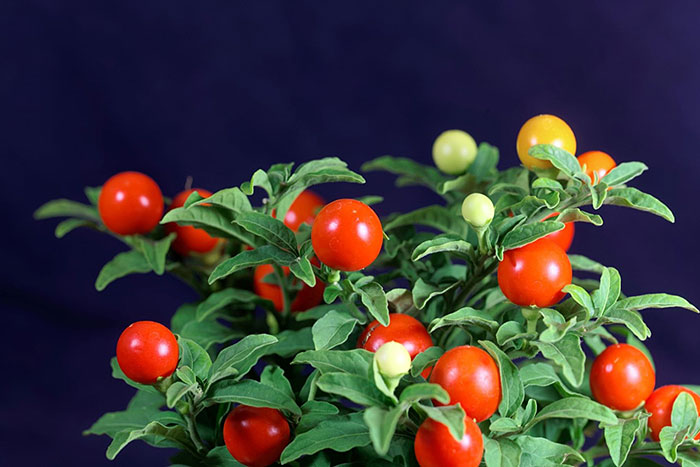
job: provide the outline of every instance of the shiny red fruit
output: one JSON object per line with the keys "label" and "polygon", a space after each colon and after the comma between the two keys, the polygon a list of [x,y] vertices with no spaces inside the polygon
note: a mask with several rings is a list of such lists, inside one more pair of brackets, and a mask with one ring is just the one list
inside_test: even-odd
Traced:
{"label": "shiny red fruit", "polygon": [[647,399],[654,389],[655,383],[655,372],[648,358],[638,349],[628,344],[616,344],[608,347],[595,359],[591,369],[590,378],[590,386],[594,399],[600,403],[615,410],[626,411],[636,409]]}
{"label": "shiny red fruit", "polygon": [[133,381],[143,384],[152,384],[163,378],[172,374],[177,367],[179,355],[179,348],[176,338],[170,330],[161,324],[153,321],[140,321],[132,324],[123,331],[117,343],[116,353],[119,366],[124,374]]}
{"label": "shiny red fruit", "polygon": [[[659,434],[664,427],[671,425],[671,417],[673,405],[678,395],[683,392],[689,393],[692,397],[695,403],[698,416],[700,416],[700,396],[696,393],[686,388],[676,385],[667,385],[656,389],[647,399],[645,403],[645,410],[651,414],[648,423],[651,438],[655,441],[659,441]],[[700,440],[700,432],[694,439]]]}
{"label": "shiny red fruit", "polygon": [[506,251],[503,260],[499,263],[497,275],[499,285],[503,293],[512,303],[524,307],[535,305],[539,307],[549,307],[560,301],[566,295],[560,290],[572,281],[572,268],[565,251],[550,239],[543,238],[522,247]]}
{"label": "shiny red fruit", "polygon": [[296,232],[303,223],[312,225],[317,214],[323,207],[325,203],[321,197],[309,190],[305,190],[293,201],[284,218],[284,224],[292,230]]}
{"label": "shiny red fruit", "polygon": [[224,423],[223,432],[224,443],[231,454],[238,462],[250,467],[265,467],[278,461],[281,453],[289,442],[290,436],[289,424],[278,410],[270,408],[262,408],[239,405],[229,413]]}
{"label": "shiny red fruit", "polygon": [[[564,229],[550,234],[544,237],[552,241],[562,248],[565,252],[569,250],[573,240],[575,232],[575,227],[574,222],[566,222]],[[556,212],[547,216],[542,220],[546,220],[559,215],[560,213]]]}
{"label": "shiny red fruit", "polygon": [[460,403],[468,417],[474,418],[478,422],[488,419],[496,411],[501,400],[501,385],[499,369],[492,357],[482,349],[466,345],[451,349],[441,356],[435,365],[430,378],[430,382],[438,384],[449,393],[450,399],[449,404],[443,404],[435,401],[436,405],[448,405]]}
{"label": "shiny red fruit", "polygon": [[312,243],[314,251],[319,260],[333,269],[345,271],[354,271],[362,269],[370,265],[379,255],[383,241],[383,232],[381,223],[375,212],[367,205],[359,201],[351,199],[339,199],[328,204],[319,212],[312,227]]}
{"label": "shiny red fruit", "polygon": [[[276,283],[265,282],[265,279],[272,273],[274,278],[274,267],[269,264],[265,264],[256,267],[254,271],[254,292],[262,298],[272,301],[275,307],[279,312],[284,309],[282,290]],[[298,291],[290,306],[290,311],[295,312],[304,311],[319,305],[322,301],[325,288],[325,284],[318,279],[314,287],[303,284],[301,290]],[[289,267],[282,267],[285,276],[289,276],[290,272]],[[311,262],[318,265],[318,261],[314,259]]]}
{"label": "shiny red fruit", "polygon": [[445,425],[429,418],[422,423],[417,433],[414,444],[414,450],[417,461],[421,467],[479,467],[483,454],[483,441],[482,434],[477,424],[470,417],[465,417],[465,432],[461,440],[456,440]]}
{"label": "shiny red fruit", "polygon": [[[358,339],[357,347],[366,349],[371,352],[376,352],[384,343],[394,341],[404,345],[412,360],[417,355],[433,345],[432,338],[420,321],[406,314],[394,313],[389,315],[390,322],[388,326],[383,326],[376,320],[367,325],[367,326]],[[423,372],[423,376],[427,379],[430,373],[430,368],[426,368]]]}
{"label": "shiny red fruit", "polygon": [[[173,242],[172,247],[175,251],[184,256],[192,252],[199,253],[205,253],[210,251],[215,248],[219,240],[211,236],[203,229],[192,226],[179,225],[176,223],[168,223],[165,230],[169,233],[174,232],[177,236]],[[204,198],[210,197],[212,193],[203,189],[191,189],[179,193],[173,200],[169,208],[171,210],[183,206],[188,197],[195,191]]]}
{"label": "shiny red fruit", "polygon": [[159,222],[163,213],[164,204],[161,190],[153,179],[139,172],[123,172],[113,176],[104,183],[98,199],[98,211],[103,222],[110,231],[120,235],[144,234],[150,232]]}

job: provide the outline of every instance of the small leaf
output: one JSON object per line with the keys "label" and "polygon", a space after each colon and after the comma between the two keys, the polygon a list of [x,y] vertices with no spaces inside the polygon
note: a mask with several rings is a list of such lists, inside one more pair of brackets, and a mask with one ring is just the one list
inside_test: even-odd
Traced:
{"label": "small leaf", "polygon": [[609,322],[625,325],[638,339],[645,340],[651,336],[651,331],[644,322],[641,316],[637,311],[617,308],[614,308],[606,313],[604,319]]}
{"label": "small leaf", "polygon": [[238,342],[221,350],[218,356],[212,365],[209,377],[209,383],[212,384],[217,381],[232,375],[236,375],[240,377],[244,376],[257,361],[260,357],[264,355],[269,351],[271,346],[278,341],[274,336],[263,334],[256,335],[249,335]]}
{"label": "small leaf", "polygon": [[369,429],[369,435],[372,441],[374,448],[378,455],[383,456],[388,452],[390,444],[395,432],[399,419],[404,411],[403,407],[397,407],[387,410],[374,406],[365,410],[363,418]]}
{"label": "small leaf", "polygon": [[416,247],[413,252],[411,257],[412,261],[417,261],[429,255],[444,252],[449,252],[458,257],[464,259],[469,258],[469,254],[473,248],[472,244],[454,235],[449,234],[445,234],[423,242]]}
{"label": "small leaf", "polygon": [[565,319],[559,312],[553,309],[545,308],[539,310],[543,318],[543,322],[548,328],[540,334],[540,340],[543,342],[554,343],[559,341],[566,335],[567,331],[576,324],[577,318],[573,317],[567,321]]}
{"label": "small leaf", "polygon": [[547,144],[538,144],[531,147],[528,151],[529,155],[538,159],[549,161],[567,177],[586,181],[587,177],[583,172],[577,159],[570,153],[556,146]]}
{"label": "small leaf", "polygon": [[267,407],[286,411],[297,416],[301,415],[301,410],[286,390],[252,380],[246,379],[238,382],[231,380],[221,381],[216,384],[209,390],[206,398],[204,404],[208,406],[215,404],[220,404],[233,402],[255,407]]}
{"label": "small leaf", "polygon": [[34,218],[38,220],[56,217],[71,217],[80,218],[98,223],[102,223],[95,207],[65,199],[57,199],[46,203],[39,207],[34,213]]}
{"label": "small leaf", "polygon": [[569,254],[568,256],[573,270],[585,271],[590,272],[598,273],[602,273],[605,268],[606,267],[586,257],[581,255]]}
{"label": "small leaf", "polygon": [[552,366],[546,363],[533,363],[535,364],[526,365],[520,368],[520,374],[523,384],[526,389],[533,386],[540,387],[546,387],[551,385],[555,385],[559,392],[567,397],[577,395],[577,394],[569,390],[562,382]]}
{"label": "small leaf", "polygon": [[270,244],[276,246],[280,249],[293,253],[297,253],[297,243],[293,231],[286,226],[283,222],[270,216],[254,211],[240,212],[233,221],[249,232],[261,238]]}
{"label": "small leaf", "polygon": [[208,376],[212,363],[211,358],[204,348],[192,340],[181,337],[178,340],[180,351],[180,364],[189,367],[200,380],[205,380]]}
{"label": "small leaf", "polygon": [[359,295],[363,304],[367,309],[370,315],[380,322],[383,326],[387,326],[389,323],[389,317],[388,302],[382,286],[377,282],[371,282],[360,287],[356,287],[355,290]]}
{"label": "small leaf", "polygon": [[337,372],[323,373],[316,383],[319,389],[331,394],[335,394],[348,399],[360,405],[367,406],[379,406],[384,407],[389,405],[389,399],[366,377],[353,374]]}
{"label": "small leaf", "polygon": [[273,245],[265,245],[252,250],[243,251],[235,256],[224,261],[216,267],[209,277],[209,285],[238,271],[263,264],[270,264],[274,263],[283,266],[287,266],[296,260],[296,256]]}
{"label": "small leaf", "polygon": [[233,303],[241,304],[262,305],[266,302],[253,292],[244,289],[228,288],[211,294],[202,302],[197,307],[195,316],[198,321],[202,321],[208,318],[218,311]]}
{"label": "small leaf", "polygon": [[577,285],[569,284],[562,289],[563,292],[570,294],[574,301],[583,307],[587,312],[589,318],[595,314],[595,308],[591,297],[585,289]]}
{"label": "small leaf", "polygon": [[596,402],[586,398],[580,397],[567,397],[553,402],[542,409],[536,416],[531,423],[533,425],[544,420],[552,418],[559,418],[574,419],[579,418],[596,421],[612,425],[616,424],[618,420],[614,412],[608,408]]}
{"label": "small leaf", "polygon": [[[216,206],[230,210],[236,213],[242,212],[251,211],[252,207],[248,198],[237,186],[232,188],[228,188],[218,191],[207,198],[195,202],[191,205],[209,205]],[[191,206],[186,203],[186,207]]]}
{"label": "small leaf", "polygon": [[130,274],[139,273],[149,273],[152,269],[145,258],[142,253],[136,250],[129,251],[117,254],[114,258],[104,265],[97,277],[95,287],[99,291],[104,290],[109,284],[115,280]]}
{"label": "small leaf", "polygon": [[415,306],[419,309],[424,309],[430,300],[447,292],[455,288],[459,285],[459,282],[454,282],[441,286],[437,286],[426,282],[420,277],[415,283],[412,290],[413,299]]}
{"label": "small leaf", "polygon": [[172,408],[187,394],[197,386],[196,383],[192,384],[187,384],[183,382],[178,381],[169,386],[166,393],[166,404],[168,408]]}
{"label": "small leaf", "polygon": [[312,329],[308,327],[297,330],[286,330],[276,335],[278,342],[272,346],[269,353],[279,355],[285,358],[289,358],[303,351],[314,349],[314,345],[312,337]]}
{"label": "small leaf", "polygon": [[606,204],[629,207],[648,212],[659,216],[671,222],[675,222],[675,217],[669,208],[656,198],[635,188],[628,187],[626,188],[614,188],[608,192]]}
{"label": "small leaf", "polygon": [[415,356],[412,362],[411,369],[411,375],[415,377],[422,373],[424,369],[430,366],[435,364],[439,358],[445,352],[442,348],[433,346]]}
{"label": "small leaf", "polygon": [[493,314],[485,311],[479,310],[469,307],[463,307],[463,308],[439,318],[437,318],[430,323],[428,330],[431,333],[442,327],[449,326],[479,326],[495,332],[498,327],[498,323],[492,319]]}
{"label": "small leaf", "polygon": [[231,212],[214,206],[194,205],[187,208],[183,207],[172,209],[166,213],[160,223],[165,224],[172,222],[182,225],[191,225],[195,227],[203,229],[213,236],[224,238],[235,238],[247,244],[252,244],[253,237],[243,231],[239,228],[231,224],[233,218]]}
{"label": "small leaf", "polygon": [[143,237],[134,237],[134,244],[137,249],[140,250],[149,265],[154,272],[159,275],[163,274],[165,270],[166,256],[172,243],[176,239],[176,234],[172,233],[162,239],[157,241],[152,241]]}
{"label": "small leaf", "polygon": [[651,308],[668,308],[675,307],[687,309],[696,313],[700,312],[696,307],[683,298],[678,296],[661,293],[653,293],[655,294],[650,294],[628,297],[617,302],[616,307],[631,310],[641,310]]}
{"label": "small leaf", "polygon": [[158,421],[152,421],[144,427],[140,429],[122,431],[116,434],[107,449],[106,456],[109,460],[113,460],[126,445],[135,440],[146,438],[152,438],[161,439],[168,442],[165,444],[158,444],[159,446],[178,447],[186,447],[191,449],[191,441],[183,426],[179,425],[169,426],[164,425]]}
{"label": "small leaf", "polygon": [[56,238],[62,238],[69,233],[74,230],[80,227],[96,227],[96,224],[94,222],[87,220],[74,218],[70,218],[63,221],[58,224],[55,229],[55,234]]}
{"label": "small leaf", "polygon": [[522,450],[520,467],[549,467],[570,464],[573,462],[577,464],[585,461],[582,455],[570,446],[557,443],[544,438],[520,435],[515,440]]}
{"label": "small leaf", "polygon": [[603,182],[610,187],[624,184],[635,178],[648,169],[646,165],[640,162],[623,162],[615,167],[606,174],[601,180]]}
{"label": "small leaf", "polygon": [[434,228],[446,233],[452,233],[457,235],[458,237],[465,238],[468,231],[467,225],[463,218],[456,212],[454,212],[442,206],[434,205],[416,210],[399,216],[393,219],[384,226],[384,230],[388,232],[398,227],[407,226],[421,225]]}
{"label": "small leaf", "polygon": [[309,364],[323,373],[342,372],[367,377],[373,358],[373,353],[363,349],[345,350],[344,351],[334,350],[317,351],[315,350],[303,352],[297,355],[292,362],[292,364]]}
{"label": "small leaf", "polygon": [[507,250],[518,248],[533,242],[554,232],[564,229],[565,224],[558,221],[545,221],[536,223],[519,225],[505,235],[503,239],[503,247]]}
{"label": "small leaf", "polygon": [[522,450],[515,442],[509,439],[503,439],[495,440],[486,438],[484,448],[485,446],[484,460],[489,467],[520,467],[521,463]]}
{"label": "small leaf", "polygon": [[551,360],[562,367],[564,376],[572,385],[576,387],[580,386],[583,380],[585,367],[585,355],[581,347],[580,341],[579,337],[573,334],[566,334],[563,339],[555,343],[547,343],[535,341],[533,343],[547,359]]}
{"label": "small leaf", "polygon": [[316,284],[316,278],[311,264],[308,258],[304,257],[300,257],[291,263],[289,267],[293,275],[301,280],[310,287],[314,287]]}
{"label": "small leaf", "polygon": [[569,222],[583,222],[590,223],[594,225],[599,226],[603,224],[602,218],[598,215],[588,213],[577,208],[569,208],[561,212],[555,219],[557,221],[566,223]]}
{"label": "small leaf", "polygon": [[448,403],[450,399],[449,395],[439,384],[422,383],[418,383],[406,387],[401,393],[399,400],[400,403],[405,404],[410,404],[427,399],[433,399],[444,404]]}
{"label": "small leaf", "polygon": [[498,363],[501,385],[502,396],[499,405],[499,413],[503,416],[509,416],[513,414],[522,403],[524,398],[524,390],[518,369],[508,356],[496,346],[493,342],[483,340],[478,342],[494,359]]}
{"label": "small leaf", "polygon": [[357,447],[367,446],[371,441],[368,428],[364,421],[362,413],[354,413],[348,416],[329,418],[308,431],[297,435],[281,454],[280,463],[286,464],[306,455],[310,455],[323,450],[328,449],[338,452],[345,452]]}
{"label": "small leaf", "polygon": [[356,318],[346,311],[342,311],[331,310],[325,314],[322,318],[315,322],[312,328],[313,343],[316,350],[328,350],[344,343],[348,338],[354,329],[357,322]]}
{"label": "small leaf", "polygon": [[594,295],[593,300],[596,309],[600,315],[604,315],[606,310],[608,310],[617,300],[620,294],[621,280],[619,272],[615,268],[606,267],[601,274],[600,285],[597,294]]}
{"label": "small leaf", "polygon": [[250,181],[244,182],[241,186],[242,192],[248,195],[252,195],[255,187],[261,187],[267,192],[269,196],[273,196],[273,190],[269,180],[268,175],[264,170],[258,169],[253,175]]}
{"label": "small leaf", "polygon": [[388,172],[410,178],[417,184],[422,184],[434,189],[444,180],[443,175],[434,167],[420,164],[411,159],[398,157],[386,156],[382,156],[362,165],[361,170],[366,172],[371,171],[383,170]]}
{"label": "small leaf", "polygon": [[622,466],[625,462],[635,439],[636,432],[640,427],[640,419],[620,420],[617,424],[605,426],[604,431],[605,441],[610,453],[612,459],[616,466]]}
{"label": "small leaf", "polygon": [[418,403],[413,406],[426,413],[425,414],[430,418],[448,427],[449,430],[455,440],[460,441],[464,435],[465,422],[464,421],[466,415],[460,404],[456,404],[448,406],[436,407],[428,406]]}
{"label": "small leaf", "polygon": [[480,179],[483,179],[491,175],[496,172],[499,159],[499,150],[495,147],[487,143],[483,142],[479,144],[476,157],[473,163],[468,167],[468,172]]}

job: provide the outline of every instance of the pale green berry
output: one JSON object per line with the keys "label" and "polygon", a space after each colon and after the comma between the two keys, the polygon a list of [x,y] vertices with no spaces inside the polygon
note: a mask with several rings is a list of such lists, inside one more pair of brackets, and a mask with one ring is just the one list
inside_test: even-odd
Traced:
{"label": "pale green berry", "polygon": [[434,162],[438,169],[447,174],[454,175],[458,175],[464,173],[468,167],[472,164],[476,157],[477,153],[477,146],[475,141],[472,136],[461,130],[447,130],[439,135],[434,142],[432,150],[433,158]]}
{"label": "pale green berry", "polygon": [[469,224],[476,228],[481,228],[489,224],[493,218],[494,214],[494,206],[491,200],[486,196],[480,193],[472,193],[464,199],[461,209],[462,215]]}
{"label": "pale green berry", "polygon": [[411,358],[409,353],[403,345],[394,341],[383,344],[377,351],[374,356],[379,370],[382,375],[386,377],[393,378],[406,374],[410,370],[411,364]]}

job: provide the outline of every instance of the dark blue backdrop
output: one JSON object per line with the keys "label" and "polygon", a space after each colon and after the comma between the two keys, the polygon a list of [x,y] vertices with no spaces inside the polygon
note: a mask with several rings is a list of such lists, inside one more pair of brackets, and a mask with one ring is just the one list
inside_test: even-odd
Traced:
{"label": "dark blue backdrop", "polygon": [[[431,142],[442,129],[461,128],[501,148],[501,169],[516,164],[515,135],[526,118],[544,112],[560,115],[574,127],[580,150],[603,149],[619,160],[644,160],[652,169],[635,183],[670,204],[678,218],[675,226],[648,214],[615,208],[603,208],[604,228],[580,227],[572,249],[620,268],[626,294],[668,290],[700,304],[695,245],[699,224],[695,206],[699,194],[700,52],[697,30],[700,8],[692,2],[587,2],[586,7],[572,8],[568,2],[436,3],[429,7],[403,2],[179,2],[6,0],[0,4],[0,123],[4,211],[0,286],[2,309],[2,402],[0,406],[0,462],[9,465],[103,465],[107,439],[80,435],[103,411],[123,409],[132,390],[111,378],[108,364],[121,329],[139,318],[167,321],[177,306],[194,296],[174,278],[145,276],[123,279],[99,294],[92,285],[100,266],[123,248],[118,242],[91,232],[77,232],[60,241],[53,238],[54,221],[33,222],[30,213],[44,201],[57,197],[82,198],[82,186],[100,184],[115,172],[130,169],[151,174],[167,195],[177,192],[191,174],[197,186],[216,189],[241,183],[257,167],[280,161],[302,161],[318,155],[339,155],[357,169],[363,160],[387,153],[429,161]],[[649,344],[657,360],[659,383],[700,383],[697,340],[700,318],[679,310],[649,311],[645,315],[654,334]],[[388,177],[370,173],[367,187],[336,186],[319,190],[328,199],[365,193],[386,195],[379,214],[416,207],[434,200],[419,188],[399,192],[387,187]],[[163,465],[167,453],[134,443],[112,465]]]}

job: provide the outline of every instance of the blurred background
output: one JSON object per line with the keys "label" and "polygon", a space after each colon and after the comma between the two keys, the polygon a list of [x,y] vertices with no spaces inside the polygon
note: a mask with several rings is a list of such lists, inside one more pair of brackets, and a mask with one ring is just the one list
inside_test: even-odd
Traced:
{"label": "blurred background", "polygon": [[[431,142],[443,129],[460,128],[501,148],[500,169],[516,165],[515,139],[522,122],[538,113],[553,113],[565,119],[575,131],[580,152],[600,148],[619,161],[642,160],[651,168],[633,184],[665,201],[677,215],[675,225],[645,213],[614,207],[603,208],[604,227],[578,226],[572,250],[620,269],[626,294],[668,291],[700,304],[697,269],[700,113],[700,42],[697,35],[700,5],[695,2],[588,2],[579,8],[565,2],[423,2],[182,2],[7,0],[0,3],[0,124],[4,210],[0,291],[3,384],[0,408],[0,462],[4,465],[166,465],[170,452],[132,443],[110,464],[103,455],[109,438],[80,436],[103,412],[123,409],[134,390],[110,377],[109,361],[122,328],[142,318],[167,322],[177,307],[196,296],[172,277],[134,276],[117,281],[99,294],[92,285],[102,265],[125,248],[117,241],[91,231],[76,231],[60,241],[52,236],[56,221],[33,222],[31,213],[46,200],[63,197],[84,201],[83,187],[99,185],[116,172],[136,169],[152,176],[169,197],[181,190],[190,175],[196,186],[214,190],[240,184],[257,168],[284,161],[302,162],[319,156],[338,155],[357,170],[363,161],[388,153],[431,164]],[[647,342],[656,359],[658,383],[700,383],[700,365],[696,358],[700,317],[682,310],[647,310],[645,316],[654,336]],[[386,200],[376,207],[381,216],[437,201],[423,188],[393,190],[391,176],[370,172],[366,186],[321,186],[317,191],[327,199],[380,193]]]}

